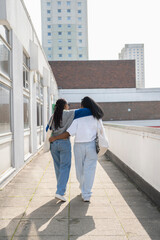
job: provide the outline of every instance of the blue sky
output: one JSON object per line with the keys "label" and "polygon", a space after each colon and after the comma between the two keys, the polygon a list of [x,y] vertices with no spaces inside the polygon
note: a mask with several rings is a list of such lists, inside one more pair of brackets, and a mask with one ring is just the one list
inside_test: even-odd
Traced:
{"label": "blue sky", "polygon": [[[88,0],[88,28],[89,50],[89,60],[114,60],[118,59],[118,54],[124,46],[125,44],[134,43],[144,43],[145,65],[145,77],[146,87],[160,87],[160,74],[159,70],[160,42],[159,26],[160,22],[159,5],[159,0]],[[25,3],[34,25],[41,42],[41,15],[40,0],[24,0]]]}

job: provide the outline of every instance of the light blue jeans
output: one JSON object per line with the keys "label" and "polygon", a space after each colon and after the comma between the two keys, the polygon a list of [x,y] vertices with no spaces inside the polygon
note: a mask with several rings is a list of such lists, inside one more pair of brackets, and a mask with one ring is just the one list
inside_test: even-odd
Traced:
{"label": "light blue jeans", "polygon": [[96,152],[95,141],[91,141],[93,142],[79,143],[75,143],[74,145],[75,163],[77,180],[79,181],[83,199],[88,200],[89,200],[92,194],[92,192],[91,192],[95,176],[95,174],[97,162],[98,157]]}
{"label": "light blue jeans", "polygon": [[60,140],[57,140],[50,144],[50,148],[54,163],[55,170],[57,181],[57,189],[56,193],[63,196],[65,194],[67,182],[68,182],[70,170],[71,164],[71,144],[69,139],[65,140],[64,139]]}

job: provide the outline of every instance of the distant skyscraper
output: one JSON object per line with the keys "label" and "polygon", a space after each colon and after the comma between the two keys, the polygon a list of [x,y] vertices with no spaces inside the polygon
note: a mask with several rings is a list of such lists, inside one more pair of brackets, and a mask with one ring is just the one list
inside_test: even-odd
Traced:
{"label": "distant skyscraper", "polygon": [[42,25],[42,44],[47,57],[49,61],[52,60],[88,60],[88,35],[87,12],[87,0],[41,0]]}
{"label": "distant skyscraper", "polygon": [[134,59],[136,60],[135,64],[136,68],[136,87],[139,88],[143,88],[145,87],[144,64],[144,44],[125,44],[125,46],[121,51],[121,53],[119,53],[119,59],[123,60],[130,59]]}

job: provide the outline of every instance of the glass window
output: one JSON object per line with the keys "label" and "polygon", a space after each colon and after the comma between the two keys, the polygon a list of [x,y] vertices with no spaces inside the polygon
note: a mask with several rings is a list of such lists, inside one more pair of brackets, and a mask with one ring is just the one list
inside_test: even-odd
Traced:
{"label": "glass window", "polygon": [[82,56],[82,54],[79,54],[80,59]]}
{"label": "glass window", "polygon": [[43,124],[43,105],[41,105],[41,127]]}
{"label": "glass window", "polygon": [[50,52],[51,48],[51,47],[49,47],[48,49]]}
{"label": "glass window", "polygon": [[60,57],[62,57],[62,54],[57,55]]}
{"label": "glass window", "polygon": [[51,55],[49,53],[48,58],[51,58]]}
{"label": "glass window", "polygon": [[59,50],[63,50],[62,49],[61,45],[60,47],[58,47]]}
{"label": "glass window", "polygon": [[52,40],[48,40],[49,45],[51,42],[52,44]]}
{"label": "glass window", "polygon": [[29,59],[23,52],[23,87],[27,89],[29,89]]}
{"label": "glass window", "polygon": [[63,26],[60,24],[58,24],[58,28],[61,28]]}
{"label": "glass window", "polygon": [[68,57],[72,57],[72,54],[68,54]]}
{"label": "glass window", "polygon": [[61,6],[61,1],[59,1],[57,2],[58,6]]}
{"label": "glass window", "polygon": [[58,35],[62,35],[62,32],[58,32]]}
{"label": "glass window", "polygon": [[6,133],[11,131],[10,122],[10,113],[11,99],[10,101],[11,92],[9,88],[4,86],[5,85],[0,84],[0,134]]}
{"label": "glass window", "polygon": [[80,17],[78,17],[78,21],[81,21],[83,19]]}
{"label": "glass window", "polygon": [[68,28],[71,28],[71,24],[68,24]]}
{"label": "glass window", "polygon": [[47,10],[47,13],[50,14],[51,12],[51,10]]}
{"label": "glass window", "polygon": [[68,46],[68,50],[71,50],[73,48],[70,46]]}
{"label": "glass window", "polygon": [[48,25],[48,29],[52,28],[51,27],[51,25]]}
{"label": "glass window", "polygon": [[71,39],[68,39],[69,44],[71,41]]}
{"label": "glass window", "polygon": [[23,99],[24,113],[24,129],[30,128],[29,127],[29,98],[28,98],[24,96]]}
{"label": "glass window", "polygon": [[78,32],[78,35],[81,36],[82,36],[82,32]]}
{"label": "glass window", "polygon": [[67,16],[67,20],[71,20],[71,17],[69,16]]}
{"label": "glass window", "polygon": [[58,39],[58,42],[61,43],[62,43],[62,39]]}
{"label": "glass window", "polygon": [[81,2],[78,2],[78,6],[81,6]]}
{"label": "glass window", "polygon": [[8,44],[9,42],[9,31],[5,26],[1,25],[0,25],[0,34],[4,39]]}
{"label": "glass window", "polygon": [[71,32],[68,32],[68,35],[71,35]]}
{"label": "glass window", "polygon": [[71,9],[67,9],[67,13],[70,13],[71,11]]}
{"label": "glass window", "polygon": [[82,43],[82,39],[79,39],[79,43]]}
{"label": "glass window", "polygon": [[37,126],[40,126],[40,105],[37,101]]}
{"label": "glass window", "polygon": [[78,13],[81,13],[81,10],[78,10]]}
{"label": "glass window", "polygon": [[47,21],[51,21],[51,18],[47,18]]}
{"label": "glass window", "polygon": [[78,25],[78,28],[82,28],[82,25]]}
{"label": "glass window", "polygon": [[67,6],[70,6],[71,4],[71,2],[69,1],[67,1]]}
{"label": "glass window", "polygon": [[49,2],[47,2],[47,6],[50,6],[52,4]]}
{"label": "glass window", "polygon": [[6,75],[9,76],[10,76],[10,51],[6,45],[5,45],[1,39],[0,40],[0,72],[1,72]]}
{"label": "glass window", "polygon": [[61,9],[58,9],[58,13],[61,13]]}
{"label": "glass window", "polygon": [[62,20],[62,17],[58,16],[58,20]]}
{"label": "glass window", "polygon": [[82,47],[79,47],[78,50],[81,51],[82,49]]}
{"label": "glass window", "polygon": [[51,36],[51,32],[48,32],[48,36]]}

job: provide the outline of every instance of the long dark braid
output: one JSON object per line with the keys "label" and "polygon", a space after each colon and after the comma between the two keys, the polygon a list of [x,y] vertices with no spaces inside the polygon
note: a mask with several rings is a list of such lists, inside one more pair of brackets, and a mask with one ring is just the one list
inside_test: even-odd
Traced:
{"label": "long dark braid", "polygon": [[58,127],[60,127],[61,119],[62,121],[62,116],[64,108],[67,103],[65,99],[58,99],[55,106],[55,110],[54,112],[53,119],[55,127],[56,130]]}

